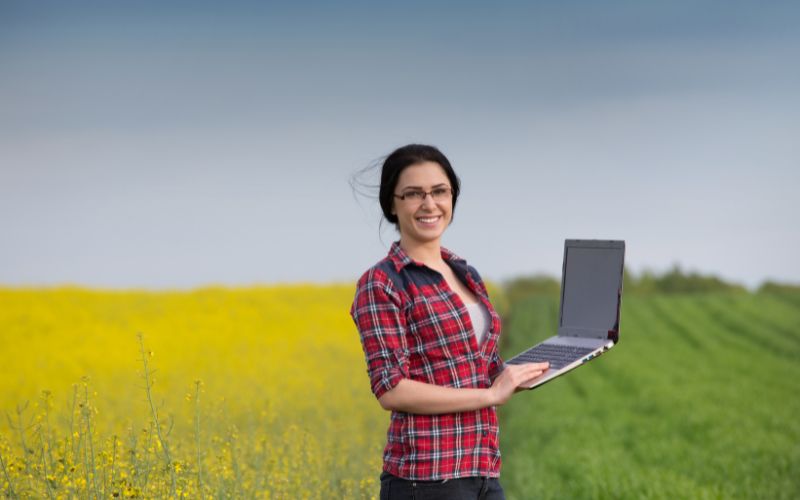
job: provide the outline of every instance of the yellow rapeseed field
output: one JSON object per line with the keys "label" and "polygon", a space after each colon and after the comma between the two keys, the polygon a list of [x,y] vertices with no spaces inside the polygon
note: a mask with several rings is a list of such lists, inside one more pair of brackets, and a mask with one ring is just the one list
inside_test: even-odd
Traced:
{"label": "yellow rapeseed field", "polygon": [[211,288],[176,292],[100,291],[71,288],[43,289],[0,289],[0,345],[3,353],[0,377],[0,407],[7,415],[0,427],[0,495],[24,498],[228,498],[371,498],[377,496],[381,456],[388,419],[370,392],[358,336],[348,313],[354,290],[353,285],[329,286],[296,285],[246,288]]}

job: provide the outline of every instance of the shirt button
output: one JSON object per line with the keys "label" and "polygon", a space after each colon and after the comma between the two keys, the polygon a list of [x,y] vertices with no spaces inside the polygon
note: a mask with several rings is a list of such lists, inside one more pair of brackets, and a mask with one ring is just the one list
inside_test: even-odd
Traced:
{"label": "shirt button", "polygon": [[482,430],[482,435],[485,436],[489,435],[488,434],[488,433],[485,429],[483,432]]}

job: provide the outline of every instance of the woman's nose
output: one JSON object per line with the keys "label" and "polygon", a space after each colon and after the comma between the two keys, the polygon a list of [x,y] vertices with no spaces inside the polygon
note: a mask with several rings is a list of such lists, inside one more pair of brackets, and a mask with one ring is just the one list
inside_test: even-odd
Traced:
{"label": "woman's nose", "polygon": [[427,208],[435,208],[436,204],[431,193],[428,193],[423,200],[423,205]]}

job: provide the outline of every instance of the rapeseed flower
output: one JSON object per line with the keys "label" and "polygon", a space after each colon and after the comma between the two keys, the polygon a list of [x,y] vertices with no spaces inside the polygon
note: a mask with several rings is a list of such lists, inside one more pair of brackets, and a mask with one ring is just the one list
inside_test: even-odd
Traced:
{"label": "rapeseed flower", "polygon": [[[388,415],[381,410],[370,393],[358,336],[347,313],[353,292],[352,286],[288,286],[239,289],[212,288],[187,292],[104,292],[69,288],[45,290],[0,290],[0,322],[8,371],[20,377],[0,379],[0,406],[9,411],[30,398],[40,400],[22,415],[24,448],[16,428],[0,431],[1,496],[164,498],[246,497],[251,498],[371,498],[377,493],[380,456]],[[135,332],[143,332],[146,359],[159,384],[149,386],[154,411],[147,407]],[[172,460],[165,459],[165,444]]]}

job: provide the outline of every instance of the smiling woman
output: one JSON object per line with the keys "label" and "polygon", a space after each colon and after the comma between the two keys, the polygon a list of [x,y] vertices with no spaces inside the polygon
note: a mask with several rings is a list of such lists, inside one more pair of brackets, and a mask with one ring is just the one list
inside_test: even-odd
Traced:
{"label": "smiling woman", "polygon": [[382,408],[392,411],[381,477],[381,498],[505,498],[499,482],[500,460],[496,406],[504,404],[520,386],[538,377],[547,369],[547,364],[504,365],[497,352],[501,323],[478,272],[467,262],[441,246],[441,239],[452,219],[461,184],[447,158],[434,146],[412,144],[398,149],[387,157],[382,167],[379,200],[385,218],[397,227],[401,238],[392,245],[388,256],[365,272],[358,283],[351,313],[359,331],[372,390]]}

